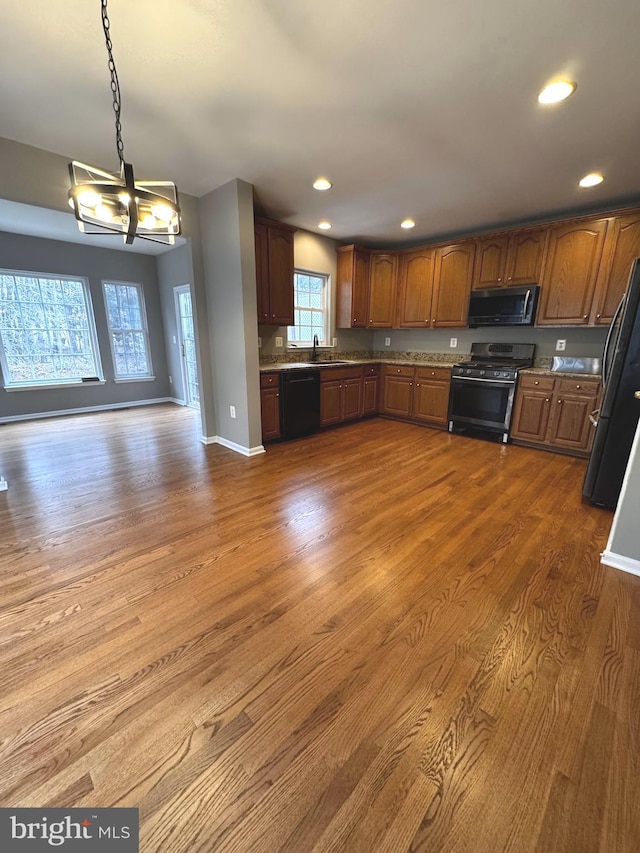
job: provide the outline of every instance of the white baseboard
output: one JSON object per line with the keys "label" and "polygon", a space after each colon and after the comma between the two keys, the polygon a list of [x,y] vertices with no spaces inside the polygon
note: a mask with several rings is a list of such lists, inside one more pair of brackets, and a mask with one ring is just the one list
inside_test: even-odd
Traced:
{"label": "white baseboard", "polygon": [[175,398],[171,397],[173,398],[168,398],[169,401],[174,403],[178,405],[186,407],[187,403],[183,400]]}
{"label": "white baseboard", "polygon": [[640,577],[640,560],[628,557],[605,550],[601,555],[601,563],[608,566],[630,573]]}
{"label": "white baseboard", "polygon": [[52,411],[20,415],[4,416],[0,417],[0,422],[4,423],[71,415],[113,410],[172,402],[176,402],[172,398],[166,397],[164,398],[158,398],[126,402],[114,403]]}
{"label": "white baseboard", "polygon": [[204,445],[219,444],[238,453],[247,457],[252,457],[261,454],[265,452],[263,445],[249,448],[219,436],[201,436],[200,440]]}

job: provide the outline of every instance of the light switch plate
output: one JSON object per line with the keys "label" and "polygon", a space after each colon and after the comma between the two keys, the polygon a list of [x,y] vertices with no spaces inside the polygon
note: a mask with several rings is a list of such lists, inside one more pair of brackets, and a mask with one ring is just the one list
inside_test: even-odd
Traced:
{"label": "light switch plate", "polygon": [[235,406],[231,405],[230,406],[230,417],[233,419],[237,418],[236,417],[236,410]]}
{"label": "light switch plate", "polygon": [[566,339],[558,339],[556,343],[556,351],[562,352],[561,351],[566,351]]}
{"label": "light switch plate", "polygon": [[278,347],[283,347],[283,337],[281,336],[276,336],[275,339],[275,346]]}
{"label": "light switch plate", "polygon": [[390,346],[391,342],[391,338],[389,337],[385,337],[385,346]]}
{"label": "light switch plate", "polygon": [[455,348],[457,347],[458,339],[455,337],[451,337],[450,340],[450,348]]}
{"label": "light switch plate", "polygon": [[333,337],[332,341],[332,345],[335,349],[337,346],[337,337]]}

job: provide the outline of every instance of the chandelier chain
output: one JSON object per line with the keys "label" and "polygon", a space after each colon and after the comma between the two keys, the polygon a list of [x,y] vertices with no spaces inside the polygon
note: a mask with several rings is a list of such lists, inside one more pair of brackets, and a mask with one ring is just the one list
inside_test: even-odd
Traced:
{"label": "chandelier chain", "polygon": [[120,164],[124,164],[124,147],[122,139],[121,115],[121,99],[119,82],[113,54],[113,49],[110,34],[110,24],[107,9],[107,0],[101,0],[101,14],[106,46],[108,54],[108,64],[111,80],[110,84],[113,98],[113,108],[115,115],[116,139],[116,145]]}

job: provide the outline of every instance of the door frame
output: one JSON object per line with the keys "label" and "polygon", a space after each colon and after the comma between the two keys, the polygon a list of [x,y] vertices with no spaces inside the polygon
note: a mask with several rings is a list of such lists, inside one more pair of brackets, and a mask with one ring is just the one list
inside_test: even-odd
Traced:
{"label": "door frame", "polygon": [[[183,293],[189,293],[191,297],[192,315],[195,329],[195,321],[193,293],[190,284],[173,286],[175,312],[177,333],[177,341],[179,349],[179,354],[181,374],[183,386],[183,405],[199,410],[201,405],[190,401],[189,389],[189,385],[187,373],[186,359],[183,354],[184,350],[184,338],[182,326],[180,307],[180,295]],[[198,370],[197,359],[196,360],[196,370]],[[196,377],[199,383],[199,376]]]}

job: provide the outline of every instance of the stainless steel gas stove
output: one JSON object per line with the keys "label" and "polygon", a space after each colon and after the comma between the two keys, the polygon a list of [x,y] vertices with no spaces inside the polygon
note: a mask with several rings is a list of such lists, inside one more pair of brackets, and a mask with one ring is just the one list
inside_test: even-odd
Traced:
{"label": "stainless steel gas stove", "polygon": [[507,444],[519,369],[533,365],[536,344],[472,343],[470,360],[456,364],[452,369],[451,390],[449,402],[448,427],[450,432],[479,432],[500,438]]}

